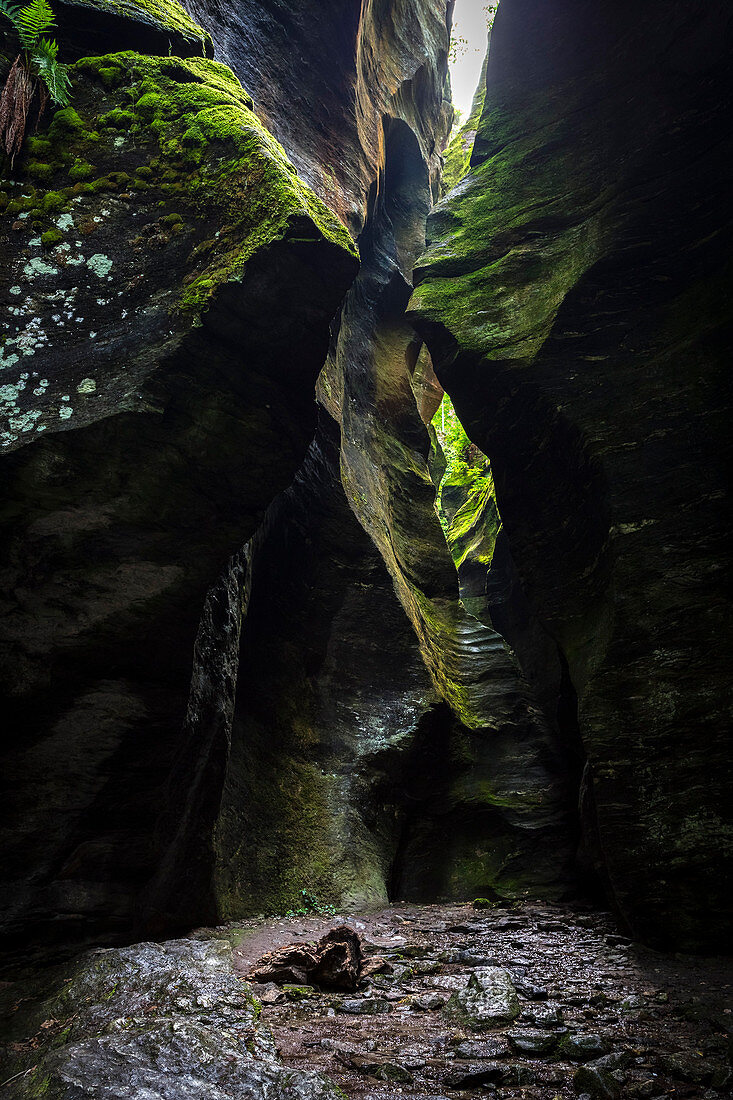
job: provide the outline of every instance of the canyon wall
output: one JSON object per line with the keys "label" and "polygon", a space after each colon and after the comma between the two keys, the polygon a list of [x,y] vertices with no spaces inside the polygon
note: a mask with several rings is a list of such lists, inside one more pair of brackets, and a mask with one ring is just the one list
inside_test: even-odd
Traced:
{"label": "canyon wall", "polygon": [[656,943],[697,949],[718,944],[729,913],[731,836],[728,757],[730,646],[721,584],[726,556],[725,459],[728,443],[726,369],[731,328],[730,251],[730,14],[722,4],[658,4],[597,10],[568,0],[503,2],[492,32],[486,94],[468,173],[433,214],[410,315],[430,347],[439,379],[450,393],[469,435],[490,456],[506,538],[532,612],[557,644],[577,699],[580,736],[587,761],[581,798],[586,844],[612,898],[635,934]]}
{"label": "canyon wall", "polygon": [[[363,904],[390,898],[565,896],[598,881],[636,936],[692,950],[720,943],[728,893],[723,864],[730,849],[725,740],[728,663],[723,612],[725,395],[722,374],[730,330],[729,16],[720,3],[664,3],[594,12],[577,0],[502,0],[475,109],[441,169],[451,118],[446,72],[452,6],[441,0],[220,1],[58,0],[58,42],[72,64],[72,107],[46,113],[0,181],[2,500],[3,931],[11,948],[119,940],[310,903]],[[445,390],[492,469],[480,496],[454,485],[447,542],[434,505],[443,465],[431,420]],[[3,73],[16,50],[9,38],[0,50]]]}

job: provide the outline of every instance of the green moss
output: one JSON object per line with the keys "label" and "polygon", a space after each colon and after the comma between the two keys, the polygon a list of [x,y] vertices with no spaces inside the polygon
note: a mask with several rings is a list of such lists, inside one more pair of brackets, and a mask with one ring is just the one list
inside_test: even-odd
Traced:
{"label": "green moss", "polygon": [[89,185],[89,193],[114,192],[118,190],[118,184],[109,176],[105,176],[97,179]]}
{"label": "green moss", "polygon": [[[615,192],[613,174],[598,174],[597,143],[591,130],[581,129],[590,122],[579,92],[565,88],[560,116],[552,93],[529,94],[520,111],[508,111],[503,104],[486,99],[475,142],[471,172],[432,218],[428,251],[422,256],[417,288],[411,302],[410,311],[451,331],[462,349],[492,359],[531,359],[548,335],[562,301],[599,255],[606,219]],[[527,240],[542,237],[543,246],[528,251]],[[580,233],[578,210],[587,212]],[[552,142],[547,139],[547,125],[553,126]]]}
{"label": "green moss", "polygon": [[151,119],[155,117],[162,109],[163,103],[160,95],[156,92],[147,92],[138,98],[135,104],[135,112],[144,118]]}
{"label": "green moss", "polygon": [[68,171],[68,175],[71,180],[78,181],[90,179],[94,173],[94,167],[86,161],[81,159],[76,159]]}
{"label": "green moss", "polygon": [[469,170],[471,155],[484,104],[486,89],[486,75],[488,56],[487,52],[482,68],[477,90],[474,97],[469,117],[453,137],[445,153],[441,184],[443,195],[456,186]]}
{"label": "green moss", "polygon": [[201,130],[196,126],[190,126],[183,134],[181,138],[182,145],[187,148],[199,148],[205,145],[207,139]]}
{"label": "green moss", "polygon": [[[160,30],[172,32],[181,36],[185,39],[199,44],[201,53],[212,53],[213,49],[210,37],[189,15],[181,5],[174,0],[76,0],[77,4],[108,11],[112,14],[141,22]],[[108,63],[104,68],[110,68]]]}
{"label": "green moss", "polygon": [[49,129],[49,138],[53,144],[78,136],[84,129],[84,124],[76,110],[72,106],[56,111]]}
{"label": "green moss", "polygon": [[43,233],[41,237],[42,245],[46,248],[52,248],[63,240],[63,233],[57,229],[51,229]]}
{"label": "green moss", "polygon": [[501,521],[496,500],[493,479],[490,475],[479,479],[470,486],[466,499],[447,525],[446,534],[449,547],[457,569],[468,560],[482,563],[488,569],[492,563],[495,544],[501,525]]}
{"label": "green moss", "polygon": [[123,70],[116,66],[100,66],[98,70],[99,76],[105,88],[110,89],[117,88],[123,82],[124,76]]}
{"label": "green moss", "polygon": [[[290,235],[308,222],[308,239],[321,239],[355,254],[355,247],[346,229],[298,178],[280,146],[268,134],[250,108],[253,102],[227,67],[206,59],[152,58],[124,52],[104,59],[86,58],[77,63],[76,70],[100,81],[101,68],[113,66],[127,73],[126,83],[140,92],[128,113],[114,109],[103,116],[104,125],[121,125],[146,139],[155,134],[159,148],[160,178],[170,193],[183,194],[193,212],[218,209],[227,228],[203,269],[193,272],[182,295],[181,308],[198,312],[206,306],[220,284],[241,278],[247,263],[258,250]],[[153,172],[136,172],[134,190],[145,190]]]}
{"label": "green moss", "polygon": [[182,219],[180,215],[175,213],[170,213],[161,219],[163,225],[167,227],[171,227],[178,224],[182,224]]}
{"label": "green moss", "polygon": [[50,214],[59,212],[65,208],[68,204],[68,200],[64,194],[56,191],[47,191],[43,197],[42,202],[42,210],[44,214]]}
{"label": "green moss", "polygon": [[133,126],[135,122],[135,115],[131,111],[120,108],[114,108],[99,118],[99,125],[106,127],[126,130]]}
{"label": "green moss", "polygon": [[27,164],[25,171],[32,179],[42,182],[50,180],[54,173],[54,167],[50,164],[36,161],[32,161]]}
{"label": "green moss", "polygon": [[153,176],[153,172],[151,168],[147,165],[143,165],[135,168],[135,175],[143,178],[147,180],[151,180]]}
{"label": "green moss", "polygon": [[123,171],[113,171],[108,173],[106,178],[112,181],[116,185],[118,189],[124,190],[130,182],[131,178],[127,172]]}
{"label": "green moss", "polygon": [[50,156],[52,149],[52,144],[48,139],[36,136],[26,138],[24,145],[25,153],[33,158],[46,159]]}

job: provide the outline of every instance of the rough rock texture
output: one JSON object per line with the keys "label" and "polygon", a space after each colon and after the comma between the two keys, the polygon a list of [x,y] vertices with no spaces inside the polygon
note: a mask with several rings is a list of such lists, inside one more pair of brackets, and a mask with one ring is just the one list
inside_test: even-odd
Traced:
{"label": "rough rock texture", "polygon": [[441,193],[444,195],[457,185],[466,174],[469,168],[475,140],[483,108],[486,88],[486,73],[488,61],[488,47],[473,100],[469,116],[453,136],[445,151],[443,172],[441,178]]}
{"label": "rough rock texture", "polygon": [[481,966],[472,971],[469,981],[466,987],[453,994],[447,1003],[445,1011],[448,1016],[457,1019],[465,1026],[474,1031],[485,1031],[509,1023],[519,1015],[520,1007],[516,992],[509,973],[500,967],[485,967]]}
{"label": "rough rock texture", "polygon": [[[471,1100],[488,1095],[501,1100],[568,1100],[584,1092],[594,1098],[597,1081],[610,1078],[624,1100],[668,1100],[729,1100],[733,1078],[730,1063],[732,960],[663,954],[628,941],[608,914],[535,903],[477,913],[470,906],[402,904],[356,914],[368,954],[379,953],[385,969],[362,982],[357,994],[282,988],[275,999],[262,996],[264,1018],[289,1066],[325,1071],[352,1100],[393,1100],[403,1094],[418,1100]],[[316,938],[330,921],[298,918],[261,921],[246,929],[234,955],[243,974],[265,944],[288,942],[299,935]],[[504,1005],[492,1029],[477,1031],[453,1011],[454,998],[469,1002],[488,973],[510,974],[499,981]]]}
{"label": "rough rock texture", "polygon": [[213,57],[213,44],[210,37],[177,0],[57,0],[61,15],[58,39],[64,59],[107,52],[113,42],[116,50],[135,49],[148,54]]}
{"label": "rough rock texture", "polygon": [[0,509],[3,631],[0,677],[4,699],[3,910],[8,936],[67,939],[128,930],[140,890],[158,862],[154,832],[172,759],[183,741],[195,640],[207,590],[257,526],[270,500],[288,483],[307,448],[315,426],[314,381],[328,347],[328,326],[357,268],[354,246],[342,225],[298,178],[282,151],[251,111],[249,98],[228,68],[210,61],[125,53],[83,59],[73,68],[73,107],[47,115],[1,188],[3,342],[0,346],[3,486]]}
{"label": "rough rock texture", "polygon": [[619,7],[599,9],[568,0],[503,2],[492,32],[487,92],[469,174],[434,214],[411,315],[429,342],[436,369],[471,437],[490,456],[506,537],[532,613],[559,647],[563,674],[578,697],[580,733],[588,759],[582,799],[586,844],[618,907],[637,934],[656,942],[696,948],[719,941],[728,918],[731,835],[727,737],[730,664],[721,590],[725,530],[723,457],[728,436],[724,374],[730,331],[730,150],[726,120],[730,107],[730,12],[725,4],[651,4],[633,15]]}
{"label": "rough rock texture", "polygon": [[[225,941],[178,940],[159,944],[145,943],[122,949],[99,950],[81,958],[73,967],[44,975],[45,988],[42,1001],[30,987],[24,987],[21,1005],[3,1004],[4,1030],[13,1040],[3,1052],[4,1093],[12,1100],[33,1100],[40,1096],[55,1100],[89,1097],[111,1100],[124,1096],[146,1097],[152,1100],[225,1100],[235,1095],[260,1100],[335,1100],[343,1094],[320,1074],[289,1070],[278,1059],[270,1033],[259,1024],[260,1005],[232,970],[231,945]],[[49,981],[54,991],[48,996]]]}
{"label": "rough rock texture", "polygon": [[234,5],[222,0],[190,0],[189,8],[212,33],[218,56],[229,64],[254,97],[257,112],[285,148],[302,177],[357,234],[363,227],[376,181],[375,168],[384,168],[384,122],[399,118],[410,128],[426,161],[436,164],[440,151],[440,130],[452,113],[446,94],[445,74],[449,41],[445,0],[302,0],[297,5],[285,0],[242,0]]}
{"label": "rough rock texture", "polygon": [[[413,631],[393,593],[391,581],[376,550],[350,510],[339,477],[338,431],[322,412],[320,431],[292,486],[272,508],[252,547],[252,593],[243,630],[235,717],[225,779],[214,835],[213,891],[227,920],[248,912],[284,910],[302,905],[304,891],[318,902],[386,900],[398,838],[404,780],[412,782],[405,763],[398,763],[411,744],[431,739],[433,729],[449,730],[452,719],[432,689]],[[433,789],[435,808],[442,803]]]}
{"label": "rough rock texture", "polygon": [[[167,920],[184,919],[193,894],[208,898],[209,912],[229,919],[256,911],[296,908],[305,896],[314,904],[385,900],[388,894],[470,896],[502,889],[511,896],[541,886],[556,894],[566,888],[572,849],[568,810],[572,795],[551,731],[498,634],[461,611],[455,570],[433,507],[436,492],[426,463],[431,441],[417,408],[422,401],[426,415],[440,390],[411,328],[401,319],[409,297],[412,262],[424,246],[424,224],[437,183],[438,151],[448,123],[435,84],[445,42],[435,27],[435,4],[426,4],[408,50],[401,21],[380,37],[379,61],[402,86],[388,98],[392,116],[382,113],[376,152],[365,138],[367,121],[385,111],[385,82],[363,76],[372,60],[378,5],[365,5],[359,34],[356,155],[380,171],[365,213],[362,176],[349,179],[354,223],[367,222],[361,234],[362,273],[334,328],[331,354],[319,386],[320,400],[340,427],[340,457],[334,450],[334,424],[324,412],[316,441],[292,486],[272,508],[248,551],[247,606],[231,735],[225,714],[215,714],[210,736],[192,735],[175,785],[186,804],[168,818],[184,820],[188,841],[175,834],[145,904]],[[266,115],[301,164],[321,155],[312,133],[319,113],[299,114],[311,75],[301,73],[300,89],[284,118],[281,107]],[[271,46],[227,55],[274,104],[279,85],[268,73],[275,60]],[[244,11],[249,35],[274,33],[267,14],[257,22]],[[181,853],[197,852],[194,885],[182,875]],[[227,588],[225,623],[231,623],[243,596]],[[417,632],[417,640],[392,593],[392,580]],[[411,27],[417,9],[407,4],[399,16]],[[210,678],[217,695],[216,645]],[[415,76],[416,56],[423,58],[424,76]],[[350,130],[328,129],[345,142]],[[442,693],[460,720],[439,700]]]}
{"label": "rough rock texture", "polygon": [[[410,296],[413,263],[424,247],[424,224],[436,182],[413,134],[399,121],[385,127],[385,165],[380,191],[360,241],[362,267],[345,303],[327,363],[319,381],[319,398],[341,426],[341,477],[351,508],[379,551],[395,584],[395,591],[412,625],[436,692],[449,704],[464,730],[456,740],[432,741],[436,806],[450,806],[442,841],[422,823],[427,791],[403,831],[394,887],[402,897],[467,896],[497,889],[511,896],[535,887],[555,893],[567,887],[571,875],[570,794],[554,728],[546,720],[500,634],[467,612],[459,600],[457,573],[435,509],[436,488],[431,471],[431,438],[419,410],[428,422],[436,409],[429,396],[436,393],[429,359],[403,313]],[[440,781],[439,755],[449,762],[463,754],[466,766],[459,778],[448,769]]]}

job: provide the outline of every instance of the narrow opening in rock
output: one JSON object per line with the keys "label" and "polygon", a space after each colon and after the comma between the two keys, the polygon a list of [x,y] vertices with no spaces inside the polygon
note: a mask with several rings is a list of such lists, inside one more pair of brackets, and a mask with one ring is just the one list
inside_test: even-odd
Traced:
{"label": "narrow opening in rock", "polygon": [[480,611],[485,600],[487,580],[501,523],[489,459],[468,437],[456,413],[449,395],[444,393],[440,406],[431,422],[434,434],[430,467],[433,477],[438,477],[435,506],[458,574],[461,601],[469,612]]}

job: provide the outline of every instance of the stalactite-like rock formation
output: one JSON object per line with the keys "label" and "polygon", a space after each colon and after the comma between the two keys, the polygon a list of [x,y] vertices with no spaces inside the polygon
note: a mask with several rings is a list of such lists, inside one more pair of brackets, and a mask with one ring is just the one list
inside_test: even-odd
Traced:
{"label": "stalactite-like rock formation", "polygon": [[533,613],[557,644],[579,703],[579,730],[588,760],[582,801],[586,842],[617,906],[638,936],[695,949],[720,943],[728,905],[731,838],[727,734],[730,642],[724,620],[721,580],[725,528],[723,457],[728,437],[723,379],[731,329],[729,163],[730,64],[725,45],[731,17],[724,5],[652,4],[632,14],[559,0],[543,4],[511,0],[502,4],[492,34],[487,90],[469,173],[432,217],[411,315],[433,351],[437,375],[449,391],[471,438],[490,456],[507,540]]}

